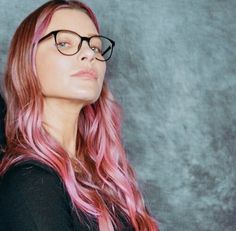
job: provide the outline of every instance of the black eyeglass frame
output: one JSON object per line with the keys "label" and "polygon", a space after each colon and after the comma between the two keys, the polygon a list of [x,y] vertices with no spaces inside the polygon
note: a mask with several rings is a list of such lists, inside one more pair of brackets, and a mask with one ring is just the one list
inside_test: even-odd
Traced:
{"label": "black eyeglass frame", "polygon": [[77,48],[77,51],[72,54],[66,54],[60,51],[58,47],[59,46],[56,46],[58,51],[63,55],[68,56],[72,56],[79,52],[80,49],[82,45],[83,41],[87,41],[88,44],[91,49],[93,50],[90,46],[90,40],[95,37],[100,38],[104,38],[110,41],[112,46],[110,46],[101,54],[102,56],[106,53],[111,49],[111,52],[109,57],[103,60],[96,57],[95,58],[100,61],[107,61],[111,58],[113,51],[113,49],[115,45],[115,41],[105,36],[99,35],[94,35],[90,37],[88,37],[82,36],[73,31],[69,30],[54,30],[56,31],[52,31],[44,36],[40,39],[39,38],[38,44],[44,40],[48,38],[53,35],[56,45],[58,45],[57,42],[56,37],[59,32],[68,32],[77,35],[81,40]]}

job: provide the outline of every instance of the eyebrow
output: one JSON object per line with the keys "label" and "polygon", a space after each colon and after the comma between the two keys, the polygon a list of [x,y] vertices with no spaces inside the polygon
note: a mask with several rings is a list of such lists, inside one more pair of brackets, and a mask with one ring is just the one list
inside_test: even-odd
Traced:
{"label": "eyebrow", "polygon": [[101,34],[94,33],[91,33],[87,34],[87,36],[99,36]]}
{"label": "eyebrow", "polygon": [[[69,31],[73,32],[82,36],[82,34],[76,32],[76,31],[68,29],[55,29],[57,30],[52,30],[50,33],[53,31],[57,31],[61,30],[64,31],[62,30]],[[98,36],[101,34],[97,33],[90,33],[85,36]],[[83,34],[83,36],[84,36],[84,35]]]}
{"label": "eyebrow", "polygon": [[[52,36],[50,35],[54,35],[54,33],[58,33],[60,31],[68,31],[76,34],[82,37],[83,37],[85,36],[81,35],[74,31],[66,29],[62,29],[58,30],[53,30],[45,35],[41,38],[39,39],[38,43],[39,43],[44,40],[47,39],[48,39]],[[87,37],[100,36],[100,34],[93,34],[95,33],[91,34],[91,33],[86,36]]]}

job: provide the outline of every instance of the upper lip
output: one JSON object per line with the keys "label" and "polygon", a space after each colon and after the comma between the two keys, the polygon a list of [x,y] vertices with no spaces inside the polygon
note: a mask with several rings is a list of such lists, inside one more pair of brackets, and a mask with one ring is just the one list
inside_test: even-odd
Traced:
{"label": "upper lip", "polygon": [[73,77],[87,77],[95,79],[97,78],[97,74],[94,70],[90,69],[82,69],[76,72],[71,75]]}

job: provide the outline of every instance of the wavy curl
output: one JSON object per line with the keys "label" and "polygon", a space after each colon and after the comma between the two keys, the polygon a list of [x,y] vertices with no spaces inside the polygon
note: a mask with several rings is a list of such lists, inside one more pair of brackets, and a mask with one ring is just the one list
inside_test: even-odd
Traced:
{"label": "wavy curl", "polygon": [[99,27],[95,15],[89,7],[78,1],[67,1],[59,0],[46,3],[29,15],[21,24],[16,31],[11,43],[5,74],[5,96],[7,104],[6,129],[7,148],[0,166],[0,175],[4,174],[10,166],[26,160],[37,160],[51,167],[59,174],[72,201],[75,211],[82,211],[89,216],[93,216],[97,218],[100,230],[109,231],[120,228],[117,212],[130,222],[131,222],[136,231],[158,231],[156,221],[150,216],[146,208],[136,182],[134,173],[127,160],[121,140],[121,118],[122,110],[113,97],[105,81],[100,96],[95,103],[86,106],[80,111],[77,138],[77,149],[76,158],[71,159],[68,154],[59,144],[43,127],[42,115],[43,111],[43,98],[39,81],[36,75],[35,66],[35,56],[38,40],[47,27],[54,12],[61,8],[71,8],[85,11],[92,20],[99,31]]}

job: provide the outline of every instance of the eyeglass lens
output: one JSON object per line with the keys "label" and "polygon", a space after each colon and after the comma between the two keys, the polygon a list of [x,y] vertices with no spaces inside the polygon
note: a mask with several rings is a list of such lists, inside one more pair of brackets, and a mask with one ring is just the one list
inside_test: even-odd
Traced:
{"label": "eyeglass lens", "polygon": [[[81,43],[81,38],[76,34],[71,32],[65,31],[61,31],[57,33],[56,38],[56,42],[58,50],[63,54],[68,55],[72,55],[78,52],[82,44]],[[92,36],[89,42],[89,47],[93,50],[95,54],[95,58],[102,61],[108,60],[110,58],[112,51],[112,44],[110,40],[104,37],[100,36]]]}

